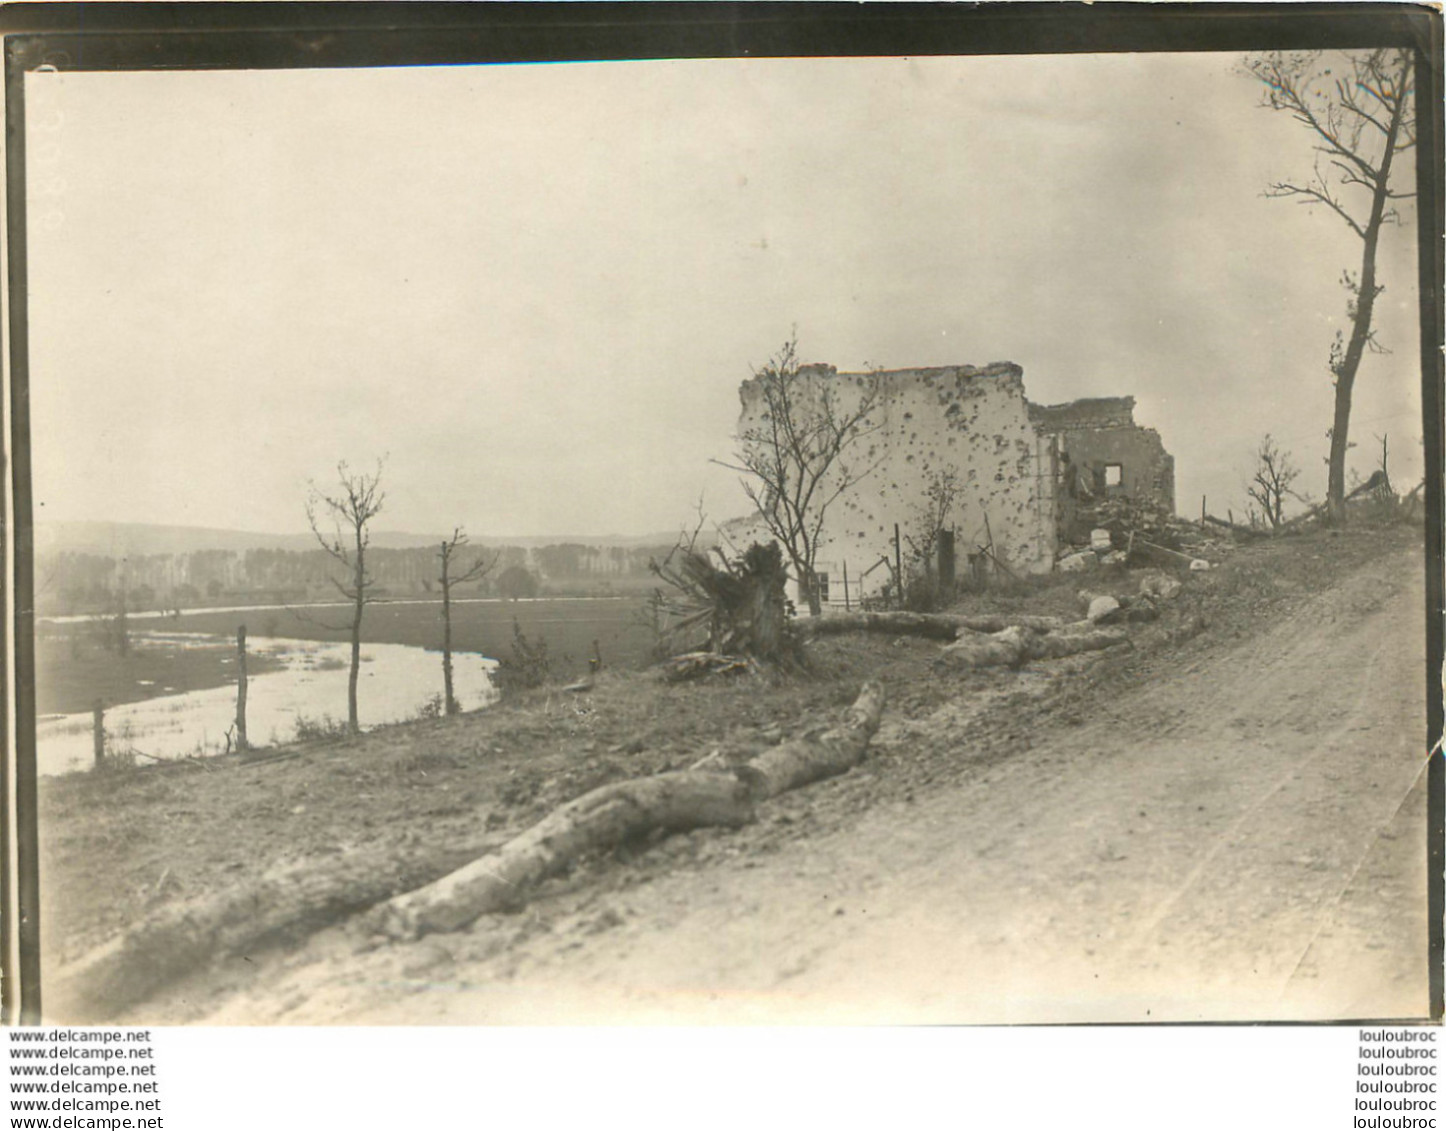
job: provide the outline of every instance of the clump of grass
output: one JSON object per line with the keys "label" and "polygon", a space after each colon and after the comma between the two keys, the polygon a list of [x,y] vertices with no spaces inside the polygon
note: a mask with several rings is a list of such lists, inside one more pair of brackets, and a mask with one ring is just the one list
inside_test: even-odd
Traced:
{"label": "clump of grass", "polygon": [[139,753],[134,743],[134,736],[131,720],[126,720],[117,731],[105,730],[102,758],[95,768],[101,773],[124,773],[135,769],[139,760]]}
{"label": "clump of grass", "polygon": [[294,723],[294,736],[296,741],[310,741],[332,739],[344,737],[348,734],[347,724],[343,721],[335,719],[331,714],[327,713],[315,719],[299,714]]}
{"label": "clump of grass", "polygon": [[448,753],[440,751],[409,749],[391,760],[387,768],[396,775],[405,777],[415,775],[426,777],[427,773],[456,769],[459,764],[456,757]]}
{"label": "clump of grass", "polygon": [[134,770],[138,764],[136,751],[130,748],[123,748],[112,751],[108,748],[104,753],[102,759],[95,768],[99,773],[126,773]]}

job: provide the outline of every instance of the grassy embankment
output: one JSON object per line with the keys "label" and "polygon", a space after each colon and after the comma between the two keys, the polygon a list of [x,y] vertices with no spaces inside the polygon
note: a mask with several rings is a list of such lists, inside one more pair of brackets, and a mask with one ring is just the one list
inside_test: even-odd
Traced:
{"label": "grassy embankment", "polygon": [[[883,801],[902,801],[1028,748],[1035,728],[1102,710],[1112,696],[1200,649],[1231,647],[1234,638],[1254,633],[1368,559],[1421,542],[1418,530],[1397,528],[1307,535],[1245,545],[1209,574],[1184,575],[1186,590],[1157,623],[1134,630],[1132,648],[1032,665],[1025,674],[998,669],[946,672],[932,666],[939,646],[920,639],[859,636],[820,639],[811,646],[811,671],[668,688],[641,673],[609,669],[589,694],[569,695],[550,687],[520,694],[485,712],[387,727],[357,738],[296,744],[282,760],[247,764],[234,756],[115,774],[79,774],[45,781],[40,792],[43,881],[51,961],[75,956],[160,907],[241,885],[283,860],[325,861],[350,848],[418,861],[422,871],[439,875],[528,827],[552,808],[605,782],[688,766],[714,751],[727,760],[743,760],[782,739],[834,721],[865,679],[881,679],[890,697],[885,727],[866,765],[837,781],[782,799],[775,815],[740,833],[707,829],[579,866],[575,875],[548,883],[629,883],[627,875],[706,859],[711,852],[761,851]],[[970,596],[959,611],[1022,611],[1079,616],[1079,587],[1127,592],[1138,582],[1131,571],[1044,578],[1010,593]]]}

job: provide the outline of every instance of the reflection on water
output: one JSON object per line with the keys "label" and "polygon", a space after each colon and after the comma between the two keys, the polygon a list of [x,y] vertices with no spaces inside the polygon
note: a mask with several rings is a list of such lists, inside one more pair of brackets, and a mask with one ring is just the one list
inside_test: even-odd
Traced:
{"label": "reflection on water", "polygon": [[[275,656],[286,667],[248,678],[247,731],[252,746],[271,745],[296,739],[298,731],[346,723],[350,645],[261,637],[248,640],[249,651]],[[235,717],[235,682],[225,686],[155,698],[108,708],[104,719],[110,750],[136,750],[140,761],[225,753]],[[364,729],[409,719],[441,705],[441,653],[399,644],[363,644],[358,686],[358,720]],[[37,725],[37,767],[40,774],[57,774],[94,765],[92,715],[85,713],[42,718]],[[454,693],[463,711],[476,709],[494,702],[498,694],[489,677],[497,662],[472,653],[453,653]],[[222,637],[180,634],[136,634],[172,643],[214,647]]]}

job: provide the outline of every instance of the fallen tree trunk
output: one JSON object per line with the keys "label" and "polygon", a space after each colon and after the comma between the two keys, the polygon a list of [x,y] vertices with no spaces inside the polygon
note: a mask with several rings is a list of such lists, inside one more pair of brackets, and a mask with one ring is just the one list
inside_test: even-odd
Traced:
{"label": "fallen tree trunk", "polygon": [[1067,623],[1061,618],[1053,616],[1023,615],[1001,613],[969,616],[960,616],[955,618],[959,627],[975,632],[996,633],[1015,627],[1023,629],[1031,633],[1044,633],[1056,631]]}
{"label": "fallen tree trunk", "polygon": [[762,800],[847,771],[862,760],[872,737],[879,727],[885,699],[881,685],[868,683],[846,715],[843,725],[816,736],[810,735],[781,744],[752,759],[739,773],[749,785],[755,797]]}
{"label": "fallen tree trunk", "polygon": [[380,906],[368,924],[391,938],[412,939],[428,933],[458,930],[483,914],[520,907],[524,889],[560,871],[585,852],[615,846],[650,831],[678,831],[705,826],[741,826],[753,818],[753,794],[748,784],[735,775],[703,771],[680,771],[617,783],[596,789],[566,804],[493,853],[476,860],[425,887],[397,897]]}
{"label": "fallen tree trunk", "polygon": [[913,635],[945,640],[954,640],[958,627],[956,620],[951,617],[896,611],[892,612],[847,612],[796,620],[794,629],[804,638],[861,631],[905,635]]}
{"label": "fallen tree trunk", "polygon": [[[456,929],[488,911],[503,910],[523,902],[527,886],[558,872],[579,855],[653,831],[672,832],[707,826],[739,826],[752,820],[755,801],[843,772],[859,762],[879,724],[884,701],[881,688],[867,684],[841,727],[778,746],[733,773],[682,771],[601,787],[559,808],[533,828],[478,859],[485,838],[444,854],[406,856],[365,850],[277,865],[256,881],[218,896],[167,906],[132,929],[58,969],[46,983],[47,1017],[73,1023],[100,1023],[149,998],[156,990],[214,961],[302,938],[313,931],[370,908],[378,929],[397,938]],[[377,907],[378,901],[400,890],[407,893]]]}
{"label": "fallen tree trunk", "polygon": [[1262,535],[1262,531],[1208,514],[1205,517],[1207,523],[1221,527],[1237,533],[1251,537],[1258,537]]}
{"label": "fallen tree trunk", "polygon": [[985,637],[964,638],[942,649],[939,660],[946,666],[964,668],[995,666],[1019,667],[1030,660],[1060,658],[1074,654],[1101,649],[1125,642],[1129,637],[1122,631],[1096,630],[1041,634],[1028,633],[1016,627]]}
{"label": "fallen tree trunk", "polygon": [[1089,651],[1100,650],[1128,641],[1128,636],[1124,631],[1096,630],[1062,635],[1048,635],[1032,637],[1026,642],[1027,659],[1052,659]]}
{"label": "fallen tree trunk", "polygon": [[670,832],[713,825],[739,826],[751,820],[755,801],[843,772],[861,760],[880,719],[885,697],[880,686],[868,683],[840,726],[819,736],[783,743],[729,774],[695,770],[663,774],[602,787],[572,801],[496,851],[423,888],[395,897],[368,915],[365,925],[394,939],[414,939],[428,933],[458,930],[486,913],[518,907],[526,887],[560,871],[583,853],[616,846],[624,841],[654,831]]}
{"label": "fallen tree trunk", "polygon": [[398,856],[395,852],[355,849],[338,856],[299,860],[275,866],[257,880],[215,896],[166,905],[119,936],[46,974],[45,1009],[48,1020],[76,1023],[103,1022],[152,995],[157,989],[214,961],[297,940],[318,929],[354,915],[396,891],[429,882],[486,850],[487,839],[480,838],[444,854]]}
{"label": "fallen tree trunk", "polygon": [[972,668],[992,666],[1016,667],[1024,662],[1025,631],[1018,627],[1012,627],[991,635],[962,637],[953,644],[943,647],[941,654],[941,661],[953,667]]}
{"label": "fallen tree trunk", "polygon": [[899,611],[895,612],[857,612],[835,613],[796,621],[794,627],[798,634],[804,638],[861,631],[898,635],[914,635],[932,639],[953,640],[961,630],[991,633],[1015,626],[1036,632],[1055,631],[1065,623],[1057,617],[1007,614],[962,615],[956,614],[924,614]]}

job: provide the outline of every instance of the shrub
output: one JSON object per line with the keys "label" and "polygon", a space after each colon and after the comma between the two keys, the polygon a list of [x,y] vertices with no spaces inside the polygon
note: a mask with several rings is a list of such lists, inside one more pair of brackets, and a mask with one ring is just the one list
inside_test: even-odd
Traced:
{"label": "shrub", "polygon": [[518,622],[514,618],[513,627],[513,639],[510,657],[500,660],[496,675],[498,686],[504,693],[543,686],[550,679],[552,668],[545,639],[540,634],[535,640],[530,640],[522,631]]}
{"label": "shrub", "polygon": [[904,606],[908,611],[920,613],[931,613],[947,607],[952,602],[954,594],[935,577],[928,575],[915,575],[906,583]]}

